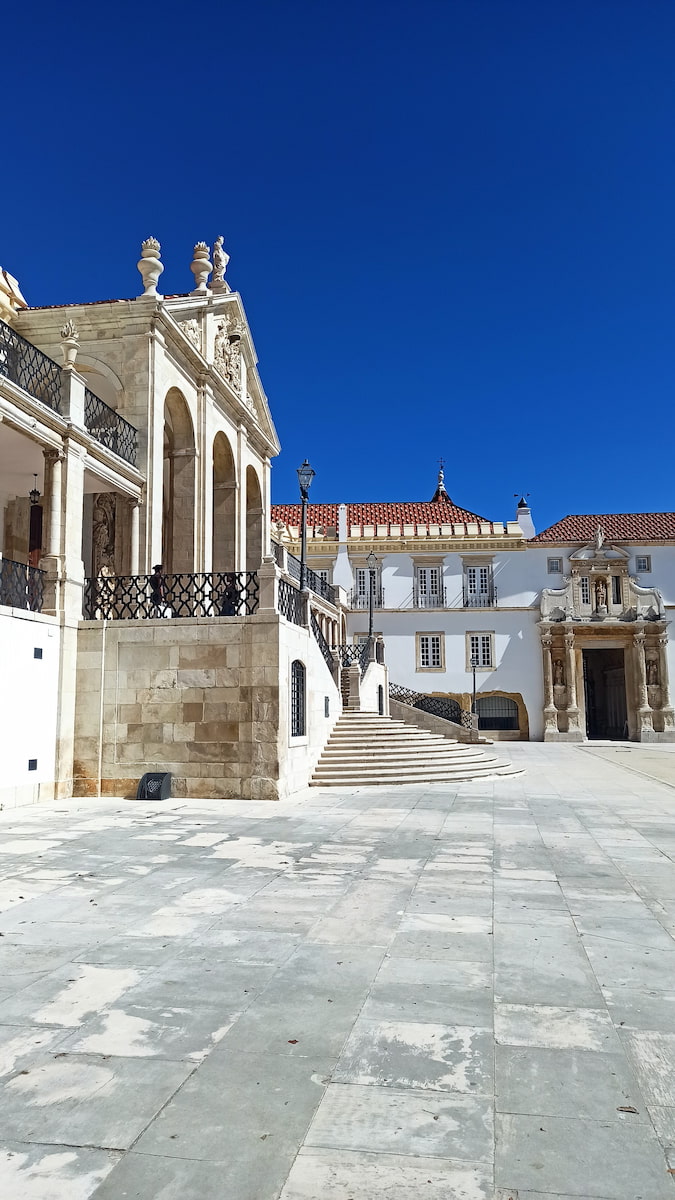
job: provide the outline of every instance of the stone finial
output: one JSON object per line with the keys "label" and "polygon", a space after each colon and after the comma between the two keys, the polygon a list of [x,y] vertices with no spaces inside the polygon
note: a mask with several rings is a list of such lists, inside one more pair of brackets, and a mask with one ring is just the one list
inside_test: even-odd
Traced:
{"label": "stone finial", "polygon": [[144,286],[144,296],[161,298],[157,292],[157,284],[160,276],[164,269],[159,257],[161,248],[159,241],[152,236],[142,243],[141,258],[136,265],[142,277]]}
{"label": "stone finial", "polygon": [[224,249],[223,246],[224,239],[222,235],[217,238],[212,250],[213,268],[213,277],[211,283],[211,290],[215,293],[230,291],[229,285],[226,282],[224,277],[230,257]]}
{"label": "stone finial", "polygon": [[60,331],[60,336],[62,340],[62,351],[64,362],[64,368],[69,370],[73,368],[75,363],[79,346],[79,335],[76,327],[72,319],[69,319]]}
{"label": "stone finial", "polygon": [[21,293],[17,280],[8,272],[0,267],[0,319],[10,324],[17,311],[28,308],[28,305]]}
{"label": "stone finial", "polygon": [[190,294],[193,296],[206,296],[209,294],[207,286],[207,281],[212,269],[212,265],[209,259],[209,248],[205,242],[199,242],[194,246],[193,255],[193,260],[190,267],[195,279],[195,288]]}

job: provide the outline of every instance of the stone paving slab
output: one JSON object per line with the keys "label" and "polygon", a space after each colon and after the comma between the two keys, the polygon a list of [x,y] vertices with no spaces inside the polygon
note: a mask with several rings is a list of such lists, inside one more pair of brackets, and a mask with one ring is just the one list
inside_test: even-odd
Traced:
{"label": "stone paving slab", "polygon": [[308,792],[277,804],[176,800],[155,804],[81,799],[0,814],[0,1196],[13,1200],[180,1200],[224,1195],[229,1200],[418,1200],[675,1200],[675,754],[601,748],[512,744],[503,750],[527,773],[490,782]]}

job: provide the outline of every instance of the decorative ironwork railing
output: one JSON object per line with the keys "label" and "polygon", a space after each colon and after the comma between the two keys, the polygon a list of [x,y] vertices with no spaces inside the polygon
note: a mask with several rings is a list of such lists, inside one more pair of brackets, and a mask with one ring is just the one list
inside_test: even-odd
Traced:
{"label": "decorative ironwork railing", "polygon": [[280,579],[278,585],[278,599],[279,613],[293,623],[300,626],[304,625],[304,603],[302,593],[285,579]]}
{"label": "decorative ironwork railing", "polygon": [[413,598],[413,607],[421,609],[431,609],[447,607],[446,590],[444,586],[436,593],[416,593]]}
{"label": "decorative ironwork railing", "polygon": [[313,633],[326,664],[331,672],[333,671],[334,663],[333,655],[329,645],[321,629],[315,614],[311,612],[311,625]]}
{"label": "decorative ironwork railing", "polygon": [[478,608],[493,607],[497,605],[497,590],[495,586],[491,585],[487,592],[470,592],[464,585],[463,592],[463,607],[468,608]]}
{"label": "decorative ironwork railing", "polygon": [[42,608],[44,588],[44,572],[26,564],[22,564],[3,557],[0,561],[0,604],[7,606],[35,612],[41,612]]}
{"label": "decorative ironwork railing", "polygon": [[57,363],[24,338],[4,322],[0,321],[0,373],[19,386],[35,399],[57,412],[61,412],[62,397],[61,384],[61,368]]}
{"label": "decorative ironwork railing", "polygon": [[96,396],[89,389],[85,389],[84,423],[87,430],[95,439],[132,465],[136,466],[138,436],[137,431],[131,424]]}
{"label": "decorative ironwork railing", "polygon": [[[389,687],[389,694],[390,698],[455,723],[464,725],[463,714],[460,704],[450,698],[429,696],[390,682]],[[465,714],[469,716],[468,728],[471,724],[470,714]]]}
{"label": "decorative ironwork railing", "polygon": [[339,647],[339,657],[341,666],[345,667],[349,667],[357,662],[359,663],[362,677],[364,675],[371,660],[371,648],[373,639],[369,637],[363,641],[351,644],[345,644]]}
{"label": "decorative ironwork railing", "polygon": [[[349,596],[349,607],[353,610],[369,610],[370,604],[370,596],[368,592],[363,593],[353,589]],[[373,609],[380,609],[384,607],[384,590],[380,587],[376,586],[373,591]]]}
{"label": "decorative ironwork railing", "polygon": [[[310,568],[305,566],[305,581],[308,588],[332,604],[336,604],[336,589]],[[287,553],[287,567],[289,575],[299,583],[301,578],[301,560],[294,555]]]}
{"label": "decorative ironwork railing", "polygon": [[84,591],[84,618],[91,620],[98,620],[213,617],[249,615],[257,611],[259,599],[259,584],[256,572],[226,572],[222,573],[185,573],[135,576],[99,577],[86,579]]}

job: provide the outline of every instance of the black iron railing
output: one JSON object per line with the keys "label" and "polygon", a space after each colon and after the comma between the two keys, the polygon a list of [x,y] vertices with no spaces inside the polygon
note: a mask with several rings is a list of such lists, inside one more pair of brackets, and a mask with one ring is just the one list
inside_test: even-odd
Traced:
{"label": "black iron railing", "polygon": [[487,591],[473,592],[469,591],[465,585],[463,589],[463,607],[468,608],[480,608],[493,607],[497,605],[497,588],[492,584]]}
{"label": "black iron railing", "polygon": [[91,620],[216,617],[221,616],[246,616],[257,611],[259,599],[259,584],[256,572],[226,572],[222,573],[180,573],[174,574],[88,578],[85,582],[84,597],[84,618]]}
{"label": "black iron railing", "polygon": [[87,430],[95,439],[132,465],[136,466],[138,436],[137,431],[132,425],[90,391],[85,388],[84,424]]}
{"label": "black iron railing", "polygon": [[364,675],[371,660],[371,650],[373,639],[369,637],[361,642],[342,645],[339,649],[339,655],[341,666],[348,667],[358,662],[362,676]]}
{"label": "black iron railing", "polygon": [[42,609],[44,586],[44,572],[36,568],[4,558],[0,562],[0,604],[7,606],[40,613]]}
{"label": "black iron railing", "polygon": [[460,705],[453,698],[429,696],[390,682],[389,687],[389,693],[390,699],[404,703],[412,707],[453,722],[457,724],[463,724],[463,713]]}
{"label": "black iron railing", "polygon": [[[336,601],[336,589],[310,568],[305,566],[305,582],[307,587],[315,593],[334,605]],[[287,553],[287,569],[290,576],[300,583],[301,576],[301,560],[294,555]]]}
{"label": "black iron railing", "polygon": [[311,616],[311,625],[313,633],[326,663],[330,670],[333,671],[334,661],[332,652],[327,642],[314,613],[312,611]]}
{"label": "black iron railing", "polygon": [[447,606],[446,593],[445,586],[436,593],[418,593],[414,595],[413,602],[415,608],[424,609],[430,609],[443,608]]}
{"label": "black iron railing", "polygon": [[[370,606],[370,596],[368,592],[363,593],[354,589],[349,596],[349,607],[353,610],[369,610]],[[382,588],[376,586],[373,590],[373,609],[380,609],[384,607],[384,592]]]}
{"label": "black iron railing", "polygon": [[278,585],[278,599],[279,613],[293,623],[300,626],[304,625],[304,602],[302,594],[299,590],[285,580],[280,578]]}
{"label": "black iron railing", "polygon": [[0,374],[15,383],[35,399],[57,412],[62,411],[61,368],[57,363],[20,335],[4,322],[0,321]]}

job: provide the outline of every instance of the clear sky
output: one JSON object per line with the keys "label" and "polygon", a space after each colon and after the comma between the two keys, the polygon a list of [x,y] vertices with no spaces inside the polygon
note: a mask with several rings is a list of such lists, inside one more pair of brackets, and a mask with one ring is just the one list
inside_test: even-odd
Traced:
{"label": "clear sky", "polygon": [[310,497],[316,501],[428,499],[434,490],[439,456],[446,458],[446,484],[453,501],[497,520],[512,516],[514,492],[529,491],[538,529],[567,513],[675,509],[672,479],[675,289],[675,72],[675,4],[668,0],[352,0],[247,0],[242,4],[34,2],[6,4],[2,18],[3,110],[0,263],[18,277],[28,302],[35,305],[137,295],[142,288],[136,266],[141,240],[153,233],[162,242],[165,293],[190,291],[191,246],[222,233],[231,258],[227,280],[243,294],[283,452],[273,467],[273,499],[283,503],[297,498],[295,469],[306,455],[317,472]]}

